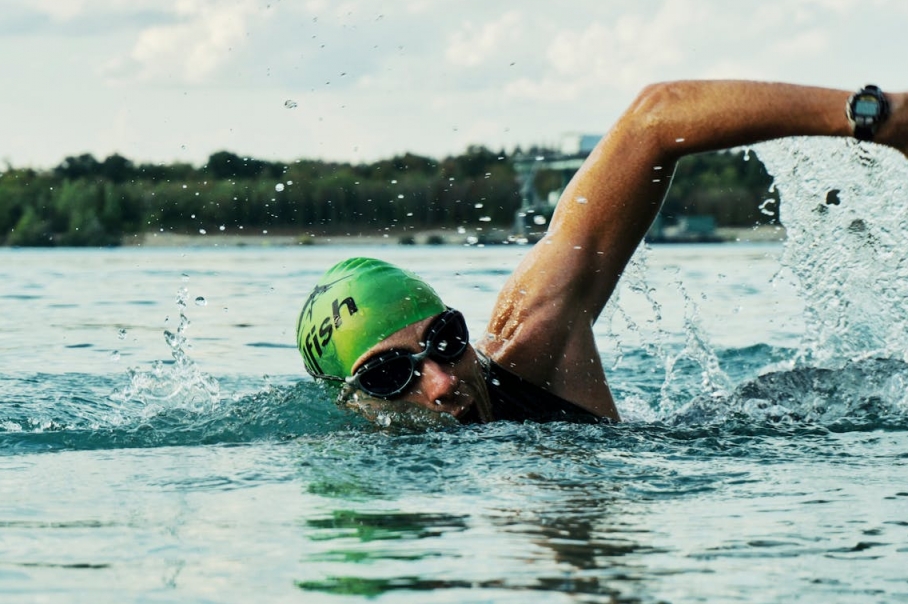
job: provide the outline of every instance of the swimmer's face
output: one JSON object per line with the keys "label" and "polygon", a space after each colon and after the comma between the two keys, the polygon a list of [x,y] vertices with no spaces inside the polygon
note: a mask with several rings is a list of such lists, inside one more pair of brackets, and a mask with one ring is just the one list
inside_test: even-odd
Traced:
{"label": "swimmer's face", "polygon": [[[437,413],[448,413],[462,423],[483,423],[492,421],[491,406],[482,368],[474,348],[469,344],[464,354],[455,362],[443,362],[427,357],[418,363],[413,380],[407,389],[393,400],[407,402]],[[353,372],[378,355],[394,350],[404,350],[415,354],[425,350],[425,336],[427,329],[437,317],[431,317],[403,328],[369,349],[353,364]]]}

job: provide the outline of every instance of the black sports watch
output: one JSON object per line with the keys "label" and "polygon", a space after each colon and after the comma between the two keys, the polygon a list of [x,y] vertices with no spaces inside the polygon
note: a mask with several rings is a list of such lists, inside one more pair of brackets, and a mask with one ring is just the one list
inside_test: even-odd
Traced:
{"label": "black sports watch", "polygon": [[889,104],[887,99],[880,88],[874,85],[867,85],[859,91],[850,96],[846,105],[846,115],[852,127],[855,138],[864,141],[871,141],[878,128],[887,118],[889,114]]}

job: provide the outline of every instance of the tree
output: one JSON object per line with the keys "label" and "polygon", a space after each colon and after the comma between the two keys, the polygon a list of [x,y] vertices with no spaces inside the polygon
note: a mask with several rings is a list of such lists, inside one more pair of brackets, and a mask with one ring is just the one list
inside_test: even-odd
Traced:
{"label": "tree", "polygon": [[115,154],[106,158],[99,166],[98,173],[103,177],[114,183],[121,183],[135,176],[135,168],[132,162],[119,154]]}
{"label": "tree", "polygon": [[70,156],[65,158],[63,162],[54,169],[54,173],[63,179],[72,180],[88,178],[97,178],[100,174],[100,163],[90,154],[86,153],[78,156]]}
{"label": "tree", "polygon": [[7,244],[15,246],[50,246],[54,244],[49,221],[42,218],[34,207],[27,206],[14,228],[10,232],[7,238]]}

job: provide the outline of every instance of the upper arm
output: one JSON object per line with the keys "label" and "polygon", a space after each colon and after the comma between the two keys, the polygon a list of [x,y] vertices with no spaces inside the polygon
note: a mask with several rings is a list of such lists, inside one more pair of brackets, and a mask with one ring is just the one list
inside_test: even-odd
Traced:
{"label": "upper arm", "polygon": [[545,236],[523,260],[506,285],[499,299],[499,307],[507,316],[520,311],[523,321],[535,318],[543,322],[553,322],[551,315],[581,317],[590,325],[598,317],[615,288],[624,269],[655,217],[669,185],[674,167],[674,159],[664,152],[665,143],[652,115],[636,103],[599,143],[564,190]]}
{"label": "upper arm", "polygon": [[659,209],[673,170],[673,162],[664,156],[659,140],[648,140],[654,127],[644,114],[637,116],[632,110],[598,144],[563,192],[545,237],[533,247],[508,280],[498,298],[488,329],[489,338],[481,345],[492,357],[531,381],[608,417],[616,416],[591,328],[614,290],[623,271]]}
{"label": "upper arm", "polygon": [[[587,159],[563,193],[546,235],[525,257],[499,295],[482,348],[530,381],[550,387],[555,393],[593,405],[608,391],[591,328],[618,284],[619,278],[657,213],[669,185],[676,161],[687,154],[751,144],[779,137],[805,135],[849,136],[850,130],[842,110],[847,95],[845,91],[785,84],[735,81],[703,81],[656,84],[645,88]],[[899,127],[879,132],[892,140],[904,138],[904,116]]]}

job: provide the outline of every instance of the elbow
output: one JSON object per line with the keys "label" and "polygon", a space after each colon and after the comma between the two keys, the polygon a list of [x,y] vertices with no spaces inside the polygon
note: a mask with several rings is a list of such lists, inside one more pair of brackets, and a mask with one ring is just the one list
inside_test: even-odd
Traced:
{"label": "elbow", "polygon": [[647,116],[651,119],[665,118],[686,96],[684,90],[685,86],[683,82],[661,82],[647,85],[640,91],[630,107],[630,112],[635,115]]}
{"label": "elbow", "polygon": [[649,147],[651,151],[668,160],[675,160],[686,154],[684,129],[682,121],[678,119],[679,111],[685,97],[683,82],[662,82],[648,85],[641,90],[620,121],[621,129],[627,129],[629,135],[640,144]]}

